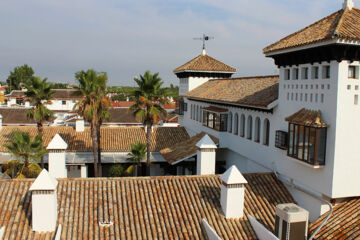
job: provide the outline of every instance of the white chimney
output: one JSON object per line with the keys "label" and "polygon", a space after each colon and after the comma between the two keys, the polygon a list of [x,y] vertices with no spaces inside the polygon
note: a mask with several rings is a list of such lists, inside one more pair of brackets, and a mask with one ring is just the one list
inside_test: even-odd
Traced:
{"label": "white chimney", "polygon": [[221,192],[220,201],[223,212],[226,218],[242,218],[244,210],[244,204],[245,188],[244,184],[247,184],[247,182],[236,166],[233,166],[227,170],[224,174],[220,176],[221,184]]}
{"label": "white chimney", "polygon": [[351,0],[344,0],[343,7],[344,11],[346,8],[349,8],[349,10],[353,10],[352,9],[354,6],[354,2]]}
{"label": "white chimney", "polygon": [[306,210],[293,203],[288,203],[284,204],[280,204],[276,206],[275,232],[275,235],[283,240],[290,240],[307,239],[308,226],[309,212]]}
{"label": "white chimney", "polygon": [[38,232],[50,232],[55,231],[56,227],[57,217],[57,180],[50,176],[50,175],[44,168],[31,186],[29,190],[32,194],[32,230]]}
{"label": "white chimney", "polygon": [[76,120],[75,125],[76,123],[76,132],[83,132],[85,129],[85,123],[83,118],[81,117],[77,117]]}
{"label": "white chimney", "polygon": [[59,134],[56,134],[49,144],[48,143],[47,150],[49,151],[48,158],[49,171],[51,176],[55,178],[66,178],[67,176],[66,161],[66,154],[65,152],[68,146],[66,142],[63,140]]}
{"label": "white chimney", "polygon": [[216,152],[217,146],[207,134],[195,145],[198,147],[197,156],[197,175],[206,175],[215,174],[216,160]]}

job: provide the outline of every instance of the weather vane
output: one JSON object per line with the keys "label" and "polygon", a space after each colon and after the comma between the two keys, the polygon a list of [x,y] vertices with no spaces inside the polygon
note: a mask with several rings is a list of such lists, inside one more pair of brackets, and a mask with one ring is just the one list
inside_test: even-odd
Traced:
{"label": "weather vane", "polygon": [[206,41],[214,39],[214,37],[208,36],[204,34],[203,35],[203,36],[199,38],[192,38],[195,40],[202,40],[203,42],[203,48],[202,48],[204,56],[206,54],[206,50],[205,43]]}

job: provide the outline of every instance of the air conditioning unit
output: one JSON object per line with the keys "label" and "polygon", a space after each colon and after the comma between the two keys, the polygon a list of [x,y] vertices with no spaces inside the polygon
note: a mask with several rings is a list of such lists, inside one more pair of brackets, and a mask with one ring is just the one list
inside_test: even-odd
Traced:
{"label": "air conditioning unit", "polygon": [[280,204],[276,206],[275,234],[280,240],[302,240],[307,239],[308,226],[309,212],[295,204],[291,203],[285,204]]}

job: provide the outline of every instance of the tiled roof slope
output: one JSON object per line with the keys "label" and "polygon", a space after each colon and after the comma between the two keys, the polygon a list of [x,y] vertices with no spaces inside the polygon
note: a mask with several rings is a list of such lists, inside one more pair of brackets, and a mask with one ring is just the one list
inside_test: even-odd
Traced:
{"label": "tiled roof slope", "polygon": [[174,72],[175,73],[187,71],[197,71],[202,72],[200,71],[213,72],[236,72],[236,69],[225,64],[205,54],[200,55],[181,66],[175,69]]}
{"label": "tiled roof slope", "polygon": [[[136,119],[136,118],[131,111],[127,108],[111,108],[107,111],[110,113],[110,117],[108,120],[104,120],[103,123],[106,124],[112,123],[117,124],[141,124],[141,122]],[[66,122],[70,123],[75,123],[77,118],[77,116],[75,113],[72,118],[69,118]]]}
{"label": "tiled roof slope", "polygon": [[[197,149],[196,145],[202,138],[207,133],[203,132],[202,132],[184,141],[169,147],[161,150],[160,152],[165,159],[171,164],[182,159],[195,155],[197,153]],[[214,143],[218,144],[219,140],[215,137],[214,136],[210,136]]]}
{"label": "tiled roof slope", "polygon": [[23,91],[19,90],[12,90],[9,94],[5,95],[5,98],[12,98],[23,97],[25,96]]}
{"label": "tiled roof slope", "polygon": [[271,103],[278,99],[278,86],[279,76],[261,76],[257,77],[232,78],[228,79],[218,79],[210,80],[189,92],[184,97],[206,100],[212,100],[218,102],[229,103],[246,106],[255,107],[267,107]]}
{"label": "tiled roof slope", "polygon": [[[317,234],[314,239],[360,239],[360,198],[355,198],[350,200],[345,201],[339,204],[334,207],[332,215],[324,226],[320,230]],[[324,219],[329,213],[325,213],[319,218],[315,221],[309,225],[309,231],[311,235],[318,226],[322,223]]]}
{"label": "tiled roof slope", "polygon": [[77,95],[74,93],[78,91],[74,89],[54,89],[55,92],[54,93],[52,96],[53,99],[77,99],[82,97]]}
{"label": "tiled roof slope", "polygon": [[[105,152],[126,152],[131,149],[131,145],[138,141],[146,143],[146,135],[144,129],[140,127],[101,127],[101,149]],[[91,139],[90,128],[85,126],[85,132],[76,132],[73,127],[57,126],[44,127],[44,132],[43,136],[45,147],[50,142],[57,132],[65,140],[68,145],[67,151],[76,152],[92,152],[92,143]],[[189,135],[183,127],[159,127],[154,129],[151,140],[151,151],[160,151],[160,150],[178,143],[189,138]],[[23,126],[19,127],[15,126],[4,126],[0,132],[0,151],[4,152],[7,151],[3,145],[8,142],[11,137],[13,132],[18,130],[28,132],[33,136],[37,135],[37,128],[30,126]]]}
{"label": "tiled roof slope", "polygon": [[265,54],[280,50],[307,45],[314,43],[320,42],[333,39],[356,40],[360,40],[360,9],[354,8],[353,7],[350,11],[347,7],[345,10],[340,10],[324,18],[305,28],[286,37],[275,43],[264,48],[263,51]]}
{"label": "tiled roof slope", "polygon": [[316,127],[326,127],[327,125],[325,121],[323,119],[321,115],[321,111],[319,110],[312,110],[303,108],[294,114],[286,118],[285,120],[291,123],[307,126]]}
{"label": "tiled roof slope", "polygon": [[[281,182],[271,173],[256,173],[252,174],[243,174],[249,184],[246,183],[244,219],[224,219],[220,205],[220,183],[219,176],[178,176],[129,178],[59,179],[57,188],[58,200],[58,219],[57,223],[62,225],[61,239],[182,239],[206,239],[202,226],[201,219],[204,218],[215,230],[223,240],[232,239],[256,239],[256,236],[247,218],[247,214],[251,214],[269,229],[274,229],[275,215],[275,205],[282,203],[294,202],[292,197]],[[0,227],[5,226],[4,239],[54,239],[55,232],[39,234],[31,230],[31,195],[28,190],[34,180],[0,180]],[[111,222],[115,223],[109,227],[100,227],[98,222]]]}
{"label": "tiled roof slope", "polygon": [[30,119],[27,118],[27,110],[28,112],[29,108],[16,108],[10,107],[12,108],[5,107],[4,108],[0,108],[0,114],[2,115],[3,121],[2,120],[3,125],[12,124],[36,124],[36,123],[32,118]]}

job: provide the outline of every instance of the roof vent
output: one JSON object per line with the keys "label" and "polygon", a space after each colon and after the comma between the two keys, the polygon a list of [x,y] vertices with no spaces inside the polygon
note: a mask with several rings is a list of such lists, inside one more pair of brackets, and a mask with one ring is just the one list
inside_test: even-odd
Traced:
{"label": "roof vent", "polygon": [[344,11],[346,8],[349,8],[349,10],[353,10],[352,9],[354,6],[354,2],[351,0],[344,0],[343,7]]}
{"label": "roof vent", "polygon": [[113,222],[111,221],[99,221],[99,226],[102,227],[109,227],[113,225]]}
{"label": "roof vent", "polygon": [[276,206],[275,234],[279,239],[286,240],[300,240],[307,239],[307,232],[308,226],[309,212],[295,204],[291,203],[285,204],[280,204]]}

